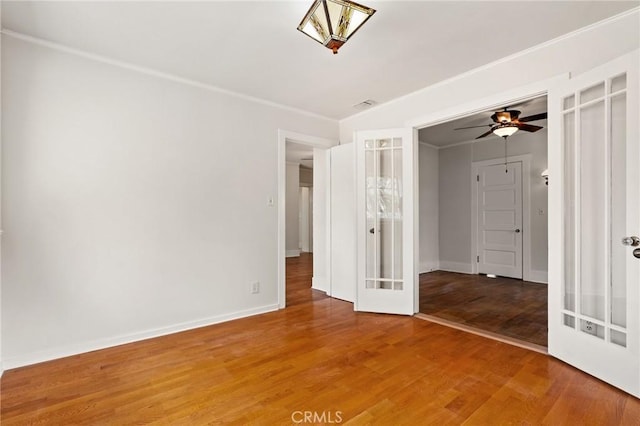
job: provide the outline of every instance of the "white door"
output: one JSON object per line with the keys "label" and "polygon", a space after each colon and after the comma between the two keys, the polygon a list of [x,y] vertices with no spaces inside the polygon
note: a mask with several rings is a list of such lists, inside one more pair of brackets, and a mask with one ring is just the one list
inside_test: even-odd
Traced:
{"label": "white door", "polygon": [[330,256],[331,267],[329,296],[351,302],[355,302],[356,286],[356,239],[355,162],[355,155],[354,144],[346,144],[330,148],[330,219],[331,223]]}
{"label": "white door", "polygon": [[491,274],[522,279],[522,237],[523,233],[522,218],[522,162],[513,162],[506,164],[478,166],[477,176],[477,255],[478,273]]}
{"label": "white door", "polygon": [[636,244],[636,240],[627,237],[640,236],[640,181],[639,176],[640,152],[639,148],[638,69],[639,56],[637,51],[574,78],[549,91],[549,123],[550,137],[549,152],[550,224],[549,353],[635,396],[640,396],[640,260],[633,255],[634,248],[622,244]]}
{"label": "white door", "polygon": [[413,315],[416,311],[417,280],[415,250],[417,227],[414,221],[417,216],[415,212],[416,201],[414,171],[417,152],[415,146],[413,129],[393,129],[389,130],[365,131],[356,133],[357,216],[358,272],[355,309],[361,311]]}

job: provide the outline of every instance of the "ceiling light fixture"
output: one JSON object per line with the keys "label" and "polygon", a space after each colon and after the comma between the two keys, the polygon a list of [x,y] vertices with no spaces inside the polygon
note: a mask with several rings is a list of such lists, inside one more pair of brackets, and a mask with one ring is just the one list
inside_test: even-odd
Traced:
{"label": "ceiling light fixture", "polygon": [[504,157],[505,173],[508,173],[508,168],[507,164],[508,160],[507,149],[507,138],[515,133],[519,130],[518,124],[516,122],[506,121],[503,120],[498,124],[492,127],[491,130],[494,134],[503,138],[504,140]]}
{"label": "ceiling light fixture", "polygon": [[336,55],[338,50],[376,11],[373,9],[348,0],[315,0],[311,7],[299,25],[297,29],[333,51]]}
{"label": "ceiling light fixture", "polygon": [[512,135],[518,131],[518,127],[516,123],[508,122],[504,122],[497,125],[492,128],[492,132],[496,135],[505,138]]}

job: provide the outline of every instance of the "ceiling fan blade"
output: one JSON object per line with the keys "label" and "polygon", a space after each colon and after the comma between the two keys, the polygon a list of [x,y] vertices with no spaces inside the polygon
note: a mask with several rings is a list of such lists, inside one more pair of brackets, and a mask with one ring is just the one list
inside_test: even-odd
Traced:
{"label": "ceiling fan blade", "polygon": [[487,132],[475,138],[476,139],[484,138],[485,137],[490,135],[491,133],[492,135],[492,129]]}
{"label": "ceiling fan blade", "polygon": [[527,122],[545,119],[547,118],[547,112],[542,113],[538,114],[537,114],[522,118],[519,118],[518,121],[523,122]]}
{"label": "ceiling fan blade", "polygon": [[532,125],[520,123],[517,123],[517,125],[518,129],[529,132],[535,132],[543,128],[544,127]]}
{"label": "ceiling fan blade", "polygon": [[454,130],[470,129],[475,128],[486,127],[490,127],[494,125],[492,124],[486,124],[484,125],[472,126],[468,127],[456,128]]}

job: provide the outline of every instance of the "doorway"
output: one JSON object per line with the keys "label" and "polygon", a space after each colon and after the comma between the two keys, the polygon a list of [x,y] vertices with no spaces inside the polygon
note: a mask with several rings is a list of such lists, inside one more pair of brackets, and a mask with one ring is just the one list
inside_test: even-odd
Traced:
{"label": "doorway", "polygon": [[[310,234],[304,246],[309,250],[304,262],[312,264],[311,288],[326,292],[328,271],[327,246],[329,228],[326,215],[327,197],[327,172],[326,151],[337,142],[331,140],[284,130],[278,130],[278,194],[277,201],[278,235],[277,261],[278,269],[278,305],[281,310],[287,305],[286,276],[286,259],[301,256],[300,223],[300,207],[301,181],[306,189],[313,185],[313,192],[309,194],[309,212],[308,218]],[[273,198],[269,198],[268,203],[273,206]],[[311,179],[311,185],[304,184]]]}
{"label": "doorway", "polygon": [[[456,324],[510,340],[515,339],[545,348],[547,343],[547,186],[542,174],[547,168],[547,130],[546,114],[547,100],[545,95],[486,110],[419,130],[420,258],[420,313],[441,321]],[[530,123],[538,127],[534,132],[518,131],[505,140],[489,132],[492,114],[504,108],[521,112],[522,116],[544,117]]]}

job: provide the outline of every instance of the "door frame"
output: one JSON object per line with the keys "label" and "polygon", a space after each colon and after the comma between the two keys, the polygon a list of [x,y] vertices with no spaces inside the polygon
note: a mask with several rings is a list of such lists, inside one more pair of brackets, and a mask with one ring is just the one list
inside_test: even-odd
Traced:
{"label": "door frame", "polygon": [[[282,129],[278,129],[277,140],[277,224],[277,282],[278,304],[279,309],[286,308],[286,270],[285,266],[286,242],[285,238],[286,224],[286,143],[293,142],[309,146],[315,148],[326,150],[333,146],[338,144],[338,141],[325,138],[308,135]],[[330,229],[328,222],[325,226],[326,238],[330,237],[329,233]],[[329,261],[325,264],[329,265]]]}
{"label": "door frame", "polygon": [[[496,94],[478,98],[470,98],[469,102],[460,104],[434,111],[428,114],[409,119],[404,122],[404,127],[412,127],[416,133],[415,141],[418,141],[417,133],[419,129],[432,126],[488,110],[502,107],[506,104],[514,104],[538,97],[548,95],[549,89],[570,79],[570,73],[563,73],[556,76]],[[554,215],[558,216],[562,214],[562,205],[554,202],[551,191],[552,185],[549,185],[548,208],[549,225],[547,229],[549,246],[561,244],[561,236],[552,234],[548,231],[552,228],[551,220]],[[548,262],[548,298],[552,297],[557,293],[556,287],[560,286],[561,275],[557,269],[552,267],[551,262]],[[549,166],[552,151],[550,147],[560,141],[550,141],[552,132],[548,132],[547,145],[547,161]],[[417,310],[419,302],[419,286],[416,286],[415,305]],[[416,245],[415,252],[416,258],[419,259],[419,247]],[[419,268],[415,268],[416,272],[416,279],[418,279]],[[549,105],[547,101],[547,111],[549,111]],[[415,192],[419,190],[416,184]]]}
{"label": "door frame", "polygon": [[[530,171],[532,154],[523,154],[525,155],[511,156],[507,156],[507,162],[511,163],[516,162],[522,162],[522,195],[522,276],[524,281],[532,281],[531,266],[531,237],[530,198],[531,194],[530,187],[531,180]],[[471,209],[471,252],[472,274],[478,274],[478,264],[473,258],[478,255],[477,239],[478,227],[477,213],[478,209],[478,183],[475,177],[478,173],[480,167],[504,164],[504,158],[492,159],[472,162],[471,169],[472,192]]]}

